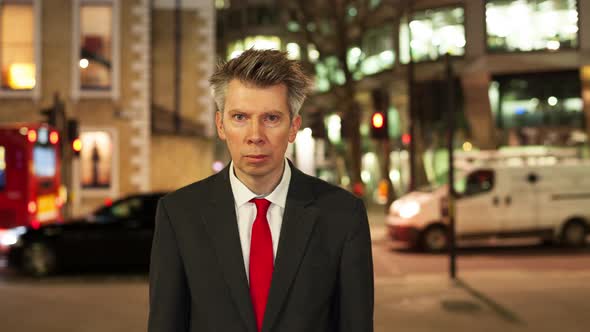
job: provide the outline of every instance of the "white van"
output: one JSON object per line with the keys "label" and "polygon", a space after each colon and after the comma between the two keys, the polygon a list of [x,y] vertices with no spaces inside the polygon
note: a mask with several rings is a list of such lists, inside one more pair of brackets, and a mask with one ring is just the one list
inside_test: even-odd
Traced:
{"label": "white van", "polygon": [[[537,237],[546,242],[556,242],[569,246],[583,246],[590,231],[590,163],[577,160],[571,160],[551,164],[541,163],[534,165],[519,163],[496,163],[492,166],[476,165],[464,171],[464,186],[458,195],[455,214],[456,236],[457,240],[520,237]],[[391,206],[387,219],[388,232],[393,241],[402,241],[411,246],[430,251],[442,251],[448,246],[448,213],[447,209],[448,185],[439,188],[419,190],[408,194],[395,201]]]}

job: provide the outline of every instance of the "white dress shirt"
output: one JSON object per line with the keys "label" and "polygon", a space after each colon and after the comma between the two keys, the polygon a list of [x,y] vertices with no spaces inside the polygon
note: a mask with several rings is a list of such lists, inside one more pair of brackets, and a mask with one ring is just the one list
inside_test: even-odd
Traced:
{"label": "white dress shirt", "polygon": [[267,214],[267,219],[269,223],[272,238],[273,248],[273,259],[276,258],[280,233],[286,201],[291,175],[291,170],[288,162],[285,159],[285,165],[281,180],[274,190],[269,195],[257,195],[244,185],[236,176],[234,172],[233,161],[230,165],[230,182],[235,204],[238,227],[246,274],[249,283],[249,267],[250,245],[252,232],[252,228],[257,212],[256,205],[249,201],[254,198],[264,198],[271,202]]}

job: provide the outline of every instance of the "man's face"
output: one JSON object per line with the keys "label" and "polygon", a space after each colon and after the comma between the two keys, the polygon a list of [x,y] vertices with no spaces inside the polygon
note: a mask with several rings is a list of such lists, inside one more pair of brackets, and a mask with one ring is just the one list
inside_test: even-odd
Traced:
{"label": "man's face", "polygon": [[228,84],[225,101],[224,113],[216,112],[216,126],[220,139],[225,140],[234,164],[235,173],[239,177],[249,177],[252,181],[278,178],[282,175],[285,152],[289,142],[293,142],[301,124],[301,116],[290,119],[287,98],[287,88],[284,84],[262,88],[251,85],[247,85],[235,79]]}

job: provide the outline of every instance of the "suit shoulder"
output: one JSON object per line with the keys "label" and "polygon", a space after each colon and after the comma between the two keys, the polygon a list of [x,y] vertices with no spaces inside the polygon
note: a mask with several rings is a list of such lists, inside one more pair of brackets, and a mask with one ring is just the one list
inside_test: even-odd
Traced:
{"label": "suit shoulder", "polygon": [[178,202],[184,202],[188,200],[192,201],[197,200],[200,198],[208,197],[212,184],[222,174],[218,173],[205,178],[187,185],[169,193],[161,198],[166,204]]}
{"label": "suit shoulder", "polygon": [[363,201],[347,190],[318,178],[306,175],[307,179],[311,184],[317,199],[322,202],[337,204],[343,208],[348,207],[353,208]]}

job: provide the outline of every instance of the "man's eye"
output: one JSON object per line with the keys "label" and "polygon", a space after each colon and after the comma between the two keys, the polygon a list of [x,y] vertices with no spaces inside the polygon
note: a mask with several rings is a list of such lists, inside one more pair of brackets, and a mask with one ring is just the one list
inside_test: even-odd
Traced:
{"label": "man's eye", "polygon": [[276,115],[268,115],[267,117],[267,121],[272,122],[276,122],[280,120],[280,116]]}
{"label": "man's eye", "polygon": [[233,117],[235,120],[241,121],[245,119],[245,116],[242,114],[234,114]]}

